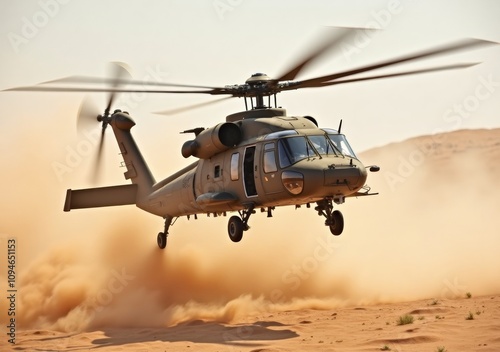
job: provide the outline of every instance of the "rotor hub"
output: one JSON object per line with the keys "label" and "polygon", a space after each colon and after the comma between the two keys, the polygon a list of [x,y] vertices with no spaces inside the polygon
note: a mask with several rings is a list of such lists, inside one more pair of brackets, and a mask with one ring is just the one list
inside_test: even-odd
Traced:
{"label": "rotor hub", "polygon": [[252,74],[250,78],[247,79],[245,83],[249,84],[251,86],[259,85],[268,83],[269,82],[274,81],[274,79],[270,78],[267,74],[263,73],[254,73],[256,74]]}

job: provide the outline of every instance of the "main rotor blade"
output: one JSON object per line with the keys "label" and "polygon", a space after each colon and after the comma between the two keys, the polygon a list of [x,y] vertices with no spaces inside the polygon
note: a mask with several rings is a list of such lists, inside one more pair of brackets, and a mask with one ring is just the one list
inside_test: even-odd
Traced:
{"label": "main rotor blade", "polygon": [[302,60],[293,67],[276,79],[277,81],[281,81],[294,80],[295,78],[300,72],[305,67],[323,54],[329,49],[339,44],[355,34],[357,29],[358,30],[362,28],[337,27],[333,27],[338,30],[333,33],[328,33],[327,37],[316,49],[311,52]]}
{"label": "main rotor blade", "polygon": [[229,97],[225,97],[210,101],[191,105],[178,108],[172,109],[156,112],[154,112],[154,114],[163,115],[172,115],[191,110],[203,107],[221,102],[221,101],[233,98],[233,96],[227,96]]}
{"label": "main rotor blade", "polygon": [[489,46],[498,43],[476,39],[468,39],[449,45],[398,58],[371,65],[365,66],[355,69],[329,75],[309,79],[296,82],[295,89],[310,87],[319,87],[323,86],[323,83],[335,80],[341,78],[390,66],[406,62],[415,61],[421,59],[462,50]]}
{"label": "main rotor blade", "polygon": [[222,89],[222,87],[217,87],[198,85],[178,84],[174,83],[162,82],[156,82],[135,80],[127,79],[117,79],[96,77],[84,76],[80,76],[70,76],[58,79],[47,81],[40,83],[41,85],[48,84],[58,83],[85,84],[104,84],[117,83],[120,85],[137,85],[148,86],[171,87],[187,88],[208,89]]}
{"label": "main rotor blade", "polygon": [[222,93],[215,93],[214,90],[191,91],[179,90],[154,90],[136,89],[114,88],[90,88],[68,87],[58,87],[36,86],[30,87],[20,87],[3,90],[4,91],[36,91],[59,92],[99,92],[122,93],[171,93],[180,94],[184,93],[191,94],[232,94],[232,92]]}
{"label": "main rotor blade", "polygon": [[[358,78],[351,79],[339,80],[328,82],[322,83],[316,87],[321,87],[341,84],[379,79],[410,75],[417,74],[425,73],[442,71],[458,69],[466,68],[474,66],[479,64],[478,62],[476,63],[470,63],[450,65],[443,66],[431,68],[408,71],[396,73],[381,75]],[[290,89],[294,89],[293,87]]]}

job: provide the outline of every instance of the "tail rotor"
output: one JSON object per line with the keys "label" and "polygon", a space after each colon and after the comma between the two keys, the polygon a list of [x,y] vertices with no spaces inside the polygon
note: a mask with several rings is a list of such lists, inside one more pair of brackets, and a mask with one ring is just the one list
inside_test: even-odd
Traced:
{"label": "tail rotor", "polygon": [[112,62],[110,65],[110,76],[109,80],[111,93],[110,91],[104,111],[101,115],[98,108],[89,96],[85,97],[80,106],[77,118],[77,130],[79,134],[90,131],[91,129],[95,128],[95,121],[101,123],[101,131],[98,143],[96,155],[92,172],[91,180],[93,183],[97,183],[100,175],[105,138],[104,138],[107,127],[111,121],[113,104],[116,99],[117,92],[112,90],[117,89],[128,79],[132,77],[126,64],[119,62]]}

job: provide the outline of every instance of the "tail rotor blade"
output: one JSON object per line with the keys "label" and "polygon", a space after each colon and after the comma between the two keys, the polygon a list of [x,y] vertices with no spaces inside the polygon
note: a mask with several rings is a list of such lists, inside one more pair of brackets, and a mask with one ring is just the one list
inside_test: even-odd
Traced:
{"label": "tail rotor blade", "polygon": [[94,101],[88,96],[86,96],[80,105],[77,117],[77,128],[78,134],[96,128],[97,117],[99,114],[99,110],[96,105]]}
{"label": "tail rotor blade", "polygon": [[[110,88],[117,89],[125,79],[132,79],[128,65],[122,62],[112,62],[110,67],[111,75],[110,73],[111,81]],[[116,92],[112,91],[108,99],[108,103],[105,110],[105,115],[108,116],[109,114],[115,98],[116,98]]]}
{"label": "tail rotor blade", "polygon": [[101,133],[99,142],[96,156],[93,167],[92,176],[92,182],[94,183],[98,183],[101,172],[102,157],[102,153],[104,145],[105,138],[105,129],[103,128]]}

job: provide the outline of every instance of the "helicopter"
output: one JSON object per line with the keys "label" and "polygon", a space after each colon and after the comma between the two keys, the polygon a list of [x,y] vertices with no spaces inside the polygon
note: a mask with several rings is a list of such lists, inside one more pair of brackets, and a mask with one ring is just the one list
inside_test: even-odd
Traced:
{"label": "helicopter", "polygon": [[[327,51],[352,37],[356,30],[346,29],[329,38],[277,78],[273,78],[263,73],[255,73],[243,83],[218,87],[157,82],[144,82],[126,78],[120,70],[111,78],[73,76],[46,82],[34,86],[7,89],[13,91],[85,92],[105,92],[110,94],[104,113],[93,115],[92,119],[100,123],[102,131],[98,149],[98,159],[101,154],[104,134],[109,125],[112,129],[126,168],[125,177],[131,184],[73,190],[67,189],[64,211],[86,208],[132,205],[164,219],[164,228],[157,236],[158,248],[166,248],[170,226],[180,217],[195,218],[201,214],[225,216],[229,213],[238,213],[228,219],[227,231],[232,242],[239,242],[249,227],[250,217],[259,209],[271,218],[276,207],[314,205],[314,210],[324,218],[324,223],[335,237],[343,233],[344,225],[343,214],[333,206],[340,205],[350,198],[376,195],[366,183],[368,172],[377,172],[381,168],[375,165],[365,166],[358,158],[342,131],[342,119],[336,129],[320,127],[315,117],[289,115],[286,110],[277,104],[277,94],[285,91],[309,88],[317,88],[356,82],[471,67],[477,63],[459,64],[371,76],[346,78],[382,68],[448,53],[482,47],[493,43],[484,40],[469,39],[432,49],[344,71],[303,80],[295,79],[303,69]],[[227,96],[212,102],[234,97],[244,98],[245,110],[228,115],[225,120],[210,128],[197,127],[180,132],[195,135],[181,146],[182,155],[195,161],[161,181],[156,181],[130,131],[136,123],[127,111],[111,110],[116,94],[134,92],[164,94],[202,94]],[[93,88],[54,86],[60,84],[105,84],[110,86]],[[139,85],[149,85],[151,89],[125,87]],[[169,86],[168,90],[157,88]]]}

